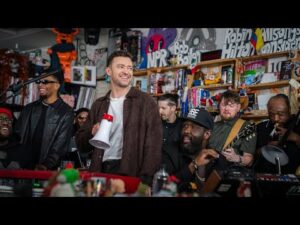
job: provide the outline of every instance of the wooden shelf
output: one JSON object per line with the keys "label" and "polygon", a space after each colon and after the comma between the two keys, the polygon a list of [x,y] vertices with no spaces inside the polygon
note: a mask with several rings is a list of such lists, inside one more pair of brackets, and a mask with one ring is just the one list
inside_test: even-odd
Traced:
{"label": "wooden shelf", "polygon": [[137,70],[139,71],[134,71],[133,74],[133,76],[147,76],[147,70]]}
{"label": "wooden shelf", "polygon": [[138,70],[133,72],[133,76],[146,76],[150,74],[147,72],[157,73],[163,73],[167,71],[172,71],[182,69],[186,69],[190,66],[188,65],[175,65],[177,66],[163,67],[155,67],[149,68],[142,70]]}
{"label": "wooden shelf", "polygon": [[[246,89],[257,90],[262,89],[277,88],[289,85],[289,80],[282,80],[280,81],[273,82],[267,83],[262,83],[254,85],[250,85],[246,87]],[[241,87],[238,88],[241,89]]]}
{"label": "wooden shelf", "polygon": [[232,86],[232,84],[213,84],[209,85],[195,86],[193,87],[200,88],[208,90],[223,89],[229,89],[227,88]]}
{"label": "wooden shelf", "polygon": [[176,94],[177,92],[177,90],[173,91],[169,93],[164,93],[154,94],[150,94],[151,96],[156,97],[163,96],[161,95],[168,94]]}
{"label": "wooden shelf", "polygon": [[[259,84],[246,86],[246,89],[255,90],[267,89],[272,88],[277,88],[287,86],[289,85],[289,80],[280,80],[280,81],[265,83],[261,83]],[[296,78],[295,80],[300,81],[300,78]],[[241,89],[241,87],[238,87],[238,89]]]}
{"label": "wooden shelf", "polygon": [[277,57],[288,56],[289,51],[282,51],[284,52],[279,52],[267,54],[256,55],[247,57],[236,58],[242,60],[243,62],[248,61],[258,60],[263,59],[275,58]]}
{"label": "wooden shelf", "polygon": [[171,71],[181,69],[186,69],[190,66],[188,65],[175,65],[177,66],[165,67],[157,67],[149,68],[146,70],[152,71],[150,72],[162,73],[167,71]]}
{"label": "wooden shelf", "polygon": [[241,116],[242,119],[249,120],[255,120],[268,119],[268,114],[245,114]]}
{"label": "wooden shelf", "polygon": [[223,64],[221,65],[228,64],[234,64],[236,63],[236,59],[235,58],[231,59],[233,58],[229,59],[222,59],[210,60],[197,63],[196,67],[197,65],[197,67],[206,66],[211,66],[218,65]]}
{"label": "wooden shelf", "polygon": [[161,94],[149,94],[154,97],[158,97],[164,95],[164,93],[159,93]]}

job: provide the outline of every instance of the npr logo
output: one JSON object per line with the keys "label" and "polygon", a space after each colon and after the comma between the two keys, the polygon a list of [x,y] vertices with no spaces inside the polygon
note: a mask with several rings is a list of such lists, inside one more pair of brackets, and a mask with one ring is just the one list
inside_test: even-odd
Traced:
{"label": "npr logo", "polygon": [[167,59],[168,53],[166,49],[162,49],[154,52],[149,52],[147,55],[147,68],[156,67],[162,67],[167,66]]}

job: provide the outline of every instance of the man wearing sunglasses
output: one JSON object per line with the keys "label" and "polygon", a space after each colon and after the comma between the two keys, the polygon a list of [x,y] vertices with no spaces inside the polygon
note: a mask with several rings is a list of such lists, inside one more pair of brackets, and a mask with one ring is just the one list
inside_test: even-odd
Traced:
{"label": "man wearing sunglasses", "polygon": [[76,132],[80,129],[86,121],[88,117],[90,109],[84,107],[79,109],[75,112],[75,116],[73,126],[73,132],[71,141],[69,151],[66,155],[63,160],[66,161],[70,161],[74,162],[74,167],[77,168],[88,168],[89,166],[87,165],[88,159],[92,157],[90,156],[91,152],[83,152],[79,149],[78,148],[76,144],[75,137]]}
{"label": "man wearing sunglasses", "polygon": [[60,164],[61,159],[67,152],[72,134],[74,115],[71,107],[66,104],[60,97],[58,92],[63,81],[63,76],[61,73],[57,73],[36,82],[38,85],[38,90],[40,95],[40,99],[25,106],[21,113],[16,125],[16,133],[21,137],[21,143],[25,145],[29,156],[31,158],[31,162],[28,166],[29,169],[46,170],[55,170]]}

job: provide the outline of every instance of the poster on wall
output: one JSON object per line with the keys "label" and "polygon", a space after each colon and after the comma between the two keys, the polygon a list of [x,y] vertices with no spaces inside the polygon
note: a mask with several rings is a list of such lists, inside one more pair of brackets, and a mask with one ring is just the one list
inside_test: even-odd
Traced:
{"label": "poster on wall", "polygon": [[236,28],[228,28],[226,32],[224,43],[222,51],[222,58],[231,58],[246,57],[258,54],[267,54],[291,50],[296,50],[300,49],[300,28],[256,28],[252,29]]}
{"label": "poster on wall", "polygon": [[94,66],[74,66],[72,67],[71,76],[71,83],[83,85],[94,86],[96,86],[96,67]]}
{"label": "poster on wall", "polygon": [[97,69],[97,73],[96,78],[98,79],[103,78],[106,72],[105,71],[107,62],[108,52],[108,48],[98,48],[100,49],[95,49],[95,60]]}

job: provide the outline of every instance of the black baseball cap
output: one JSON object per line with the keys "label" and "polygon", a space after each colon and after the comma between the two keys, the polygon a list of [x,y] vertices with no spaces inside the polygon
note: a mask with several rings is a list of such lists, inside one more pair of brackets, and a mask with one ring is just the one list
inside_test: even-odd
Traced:
{"label": "black baseball cap", "polygon": [[211,116],[209,112],[202,108],[198,108],[198,107],[190,110],[187,116],[180,118],[184,121],[188,120],[193,122],[210,130],[212,130],[214,125],[213,117]]}

